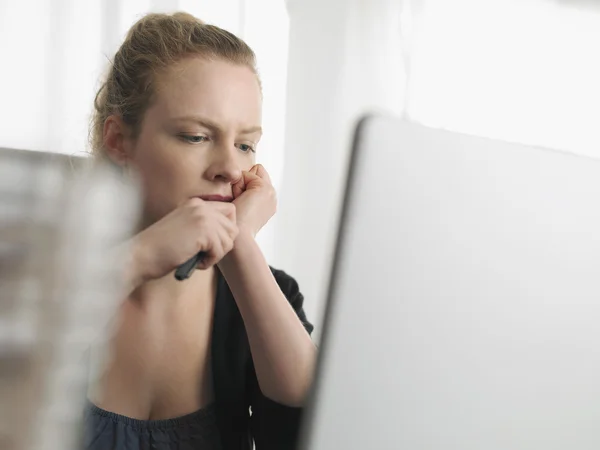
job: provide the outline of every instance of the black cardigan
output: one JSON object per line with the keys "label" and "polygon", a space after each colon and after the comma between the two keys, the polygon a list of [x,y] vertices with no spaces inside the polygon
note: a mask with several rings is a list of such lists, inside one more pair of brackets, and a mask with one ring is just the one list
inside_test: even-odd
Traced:
{"label": "black cardigan", "polygon": [[[212,356],[215,400],[218,424],[220,431],[223,450],[251,450],[253,439],[257,450],[291,450],[296,449],[302,409],[284,406],[269,399],[261,393],[254,368],[247,336],[243,321],[234,298],[224,279],[220,274],[218,284],[215,308],[212,338]],[[271,268],[276,281],[308,332],[312,333],[313,327],[308,321],[303,309],[303,297],[299,290],[297,282],[285,272]]]}

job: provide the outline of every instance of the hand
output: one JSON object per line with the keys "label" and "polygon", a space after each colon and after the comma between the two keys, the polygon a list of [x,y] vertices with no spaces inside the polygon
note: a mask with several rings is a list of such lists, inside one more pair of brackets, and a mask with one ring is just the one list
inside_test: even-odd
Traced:
{"label": "hand", "polygon": [[216,202],[208,202],[195,197],[177,208],[157,222],[138,234],[134,239],[134,253],[138,255],[137,261],[140,266],[139,271],[142,282],[151,279],[159,278],[166,275],[201,251],[207,252],[207,257],[198,265],[198,269],[207,269],[221,260],[232,248],[239,229],[236,224],[236,208],[232,203]]}
{"label": "hand", "polygon": [[277,205],[276,193],[271,183],[270,177],[262,165],[257,164],[248,171],[243,171],[241,179],[232,186],[234,199],[233,203],[236,208],[238,228],[247,229],[254,237],[275,213]]}

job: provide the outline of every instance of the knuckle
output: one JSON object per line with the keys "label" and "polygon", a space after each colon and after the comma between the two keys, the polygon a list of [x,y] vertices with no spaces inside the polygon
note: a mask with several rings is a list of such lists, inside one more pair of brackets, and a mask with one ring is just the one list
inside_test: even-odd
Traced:
{"label": "knuckle", "polygon": [[202,246],[206,247],[210,246],[211,242],[211,240],[205,233],[201,233],[196,239],[196,242],[200,244],[202,244]]}
{"label": "knuckle", "polygon": [[206,225],[207,221],[207,219],[205,215],[201,214],[195,214],[194,217],[194,222],[197,227],[202,227]]}
{"label": "knuckle", "polygon": [[201,206],[204,202],[203,200],[197,197],[195,197],[188,200],[187,204],[192,207],[194,207]]}
{"label": "knuckle", "polygon": [[199,205],[194,205],[191,210],[191,215],[196,218],[199,218],[204,217],[206,211],[206,207],[202,204],[197,204]]}

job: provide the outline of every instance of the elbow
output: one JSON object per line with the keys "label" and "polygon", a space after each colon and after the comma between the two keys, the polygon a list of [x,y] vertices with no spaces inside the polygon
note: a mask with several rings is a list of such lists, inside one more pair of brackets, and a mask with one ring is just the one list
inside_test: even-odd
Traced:
{"label": "elbow", "polygon": [[312,346],[310,354],[306,357],[301,359],[305,362],[298,366],[290,373],[280,373],[276,382],[269,383],[261,389],[266,397],[273,401],[286,406],[298,408],[305,406],[308,397],[312,388],[317,355],[316,346]]}
{"label": "elbow", "polygon": [[301,408],[305,406],[309,391],[310,391],[310,386],[309,382],[294,388],[291,387],[276,389],[268,389],[263,391],[264,396],[275,402],[288,407],[297,408]]}

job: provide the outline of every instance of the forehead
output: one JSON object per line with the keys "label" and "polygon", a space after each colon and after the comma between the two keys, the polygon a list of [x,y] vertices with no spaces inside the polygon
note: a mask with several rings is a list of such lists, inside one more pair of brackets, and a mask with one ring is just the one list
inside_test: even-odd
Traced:
{"label": "forehead", "polygon": [[171,67],[164,73],[157,76],[155,95],[155,101],[148,112],[163,119],[191,116],[200,116],[209,118],[224,128],[261,126],[262,97],[257,77],[250,68],[221,60],[210,60],[198,57],[189,57]]}

